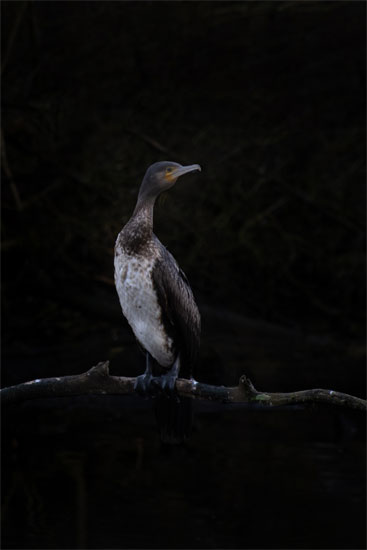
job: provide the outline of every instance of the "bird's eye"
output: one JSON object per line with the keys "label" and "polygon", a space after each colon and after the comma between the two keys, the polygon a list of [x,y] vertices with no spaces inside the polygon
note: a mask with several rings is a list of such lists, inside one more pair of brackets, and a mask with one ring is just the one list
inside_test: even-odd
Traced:
{"label": "bird's eye", "polygon": [[172,169],[173,170],[171,167],[167,167],[169,168],[166,168],[166,174],[168,174],[172,173]]}

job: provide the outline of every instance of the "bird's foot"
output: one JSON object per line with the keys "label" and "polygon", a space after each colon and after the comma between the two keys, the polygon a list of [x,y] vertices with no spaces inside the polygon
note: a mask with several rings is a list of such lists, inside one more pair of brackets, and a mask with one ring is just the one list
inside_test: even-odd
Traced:
{"label": "bird's foot", "polygon": [[170,372],[167,373],[153,379],[152,383],[157,389],[159,393],[167,396],[167,397],[175,399],[178,403],[179,399],[178,394],[177,394],[175,386],[177,378],[177,374]]}
{"label": "bird's foot", "polygon": [[157,386],[153,383],[156,379],[150,374],[144,373],[143,375],[137,376],[134,385],[134,389],[137,393],[143,397],[154,397],[157,393]]}

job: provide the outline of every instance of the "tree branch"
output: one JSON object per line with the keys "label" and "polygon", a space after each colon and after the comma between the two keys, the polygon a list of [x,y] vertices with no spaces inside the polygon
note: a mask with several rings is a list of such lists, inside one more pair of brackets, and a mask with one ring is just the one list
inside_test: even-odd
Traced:
{"label": "tree branch", "polygon": [[[308,402],[322,402],[365,411],[367,407],[367,402],[360,398],[332,390],[316,389],[285,393],[258,392],[249,379],[244,375],[240,378],[238,387],[214,386],[187,379],[177,379],[176,388],[179,395],[199,399],[220,401],[226,403],[256,403],[271,407],[289,405]],[[79,375],[40,379],[1,389],[0,394],[3,403],[12,404],[31,399],[70,396],[93,394],[124,395],[134,393],[134,385],[136,378],[109,376],[109,361],[100,363],[86,372]]]}

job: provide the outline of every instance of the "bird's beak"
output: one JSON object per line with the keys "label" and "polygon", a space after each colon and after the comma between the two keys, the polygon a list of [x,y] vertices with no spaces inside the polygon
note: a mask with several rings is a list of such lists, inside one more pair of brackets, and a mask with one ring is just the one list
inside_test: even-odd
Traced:
{"label": "bird's beak", "polygon": [[174,170],[172,174],[172,175],[175,179],[187,173],[194,171],[201,171],[201,169],[200,165],[196,164],[192,164],[194,165],[185,166],[181,166]]}

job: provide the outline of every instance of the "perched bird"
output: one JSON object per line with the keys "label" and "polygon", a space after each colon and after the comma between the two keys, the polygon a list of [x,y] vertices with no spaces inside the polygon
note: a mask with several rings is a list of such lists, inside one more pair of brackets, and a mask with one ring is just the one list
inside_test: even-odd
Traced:
{"label": "perched bird", "polygon": [[146,369],[144,374],[137,377],[135,390],[142,395],[155,397],[155,408],[157,421],[162,441],[166,443],[180,443],[190,435],[192,417],[191,408],[191,399],[176,396],[175,385],[178,375],[185,378],[191,378],[197,360],[200,340],[200,314],[187,278],[173,257],[153,232],[153,212],[156,199],[164,191],[172,187],[180,176],[201,169],[198,164],[183,166],[174,162],[165,161],[155,163],[148,168],[141,184],[135,209],[132,216],[119,234],[116,241],[114,262],[115,270],[115,283],[123,313],[131,327],[137,340],[146,353]]}

